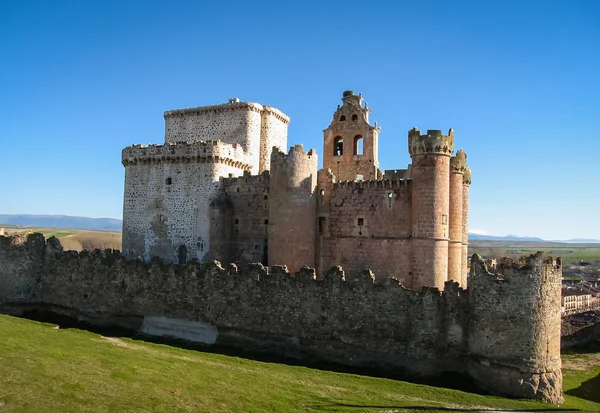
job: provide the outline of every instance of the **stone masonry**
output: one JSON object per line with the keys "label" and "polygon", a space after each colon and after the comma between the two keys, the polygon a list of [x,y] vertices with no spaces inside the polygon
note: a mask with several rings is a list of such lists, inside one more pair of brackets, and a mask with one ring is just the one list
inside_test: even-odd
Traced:
{"label": "stone masonry", "polygon": [[[17,314],[25,309],[41,308],[101,325],[112,324],[139,330],[147,319],[166,317],[170,319],[200,324],[212,332],[214,343],[291,358],[330,362],[373,369],[400,371],[408,375],[435,376],[447,371],[468,374],[482,387],[496,393],[560,403],[563,399],[560,353],[560,289],[562,271],[560,262],[537,254],[518,264],[504,260],[494,269],[488,268],[478,256],[473,256],[468,291],[453,281],[446,281],[443,291],[435,287],[424,287],[417,291],[405,288],[392,278],[376,277],[370,269],[347,273],[337,265],[319,274],[312,268],[301,267],[293,278],[284,266],[271,266],[268,270],[260,264],[251,264],[240,269],[232,264],[224,268],[219,262],[189,262],[185,265],[166,264],[161,260],[127,260],[118,251],[64,252],[56,237],[45,241],[41,233],[0,238],[0,311]],[[296,148],[301,160],[307,160],[300,148]]]}
{"label": "stone masonry", "polygon": [[413,163],[406,169],[380,171],[378,159],[378,143],[380,128],[368,120],[371,112],[361,95],[346,90],[329,126],[324,130],[323,169],[319,170],[316,149],[305,151],[301,144],[292,146],[286,155],[288,117],[275,108],[231,98],[228,103],[165,112],[165,145],[133,146],[123,149],[122,160],[125,170],[123,250],[126,257],[148,260],[156,256],[168,262],[185,263],[190,260],[232,262],[241,266],[253,261],[266,265],[286,265],[293,275],[303,266],[315,267],[320,275],[333,265],[342,265],[354,274],[368,266],[381,278],[393,277],[407,287],[434,286],[442,289],[446,280],[454,280],[467,287],[468,191],[471,177],[464,150],[454,152],[454,131],[444,135],[438,129],[421,133],[416,127],[408,132],[408,147]]}

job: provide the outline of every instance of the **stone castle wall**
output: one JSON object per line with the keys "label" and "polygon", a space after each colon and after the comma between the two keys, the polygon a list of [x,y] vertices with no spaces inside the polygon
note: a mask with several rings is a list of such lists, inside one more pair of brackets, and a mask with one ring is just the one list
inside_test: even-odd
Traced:
{"label": "stone castle wall", "polygon": [[268,258],[268,242],[270,173],[267,171],[255,177],[246,172],[243,177],[227,178],[221,178],[222,190],[211,205],[211,242],[213,246],[212,253],[207,259],[216,259],[226,262],[240,263],[259,262],[266,265]]}
{"label": "stone castle wall", "polygon": [[473,256],[470,291],[448,281],[443,292],[427,286],[420,291],[409,290],[389,279],[377,284],[370,269],[346,277],[341,267],[334,267],[317,279],[314,269],[302,268],[292,277],[283,267],[273,266],[268,274],[262,265],[255,263],[242,272],[234,266],[223,268],[219,263],[167,265],[159,261],[127,261],[115,251],[63,252],[58,240],[51,238],[47,243],[39,233],[25,237],[0,237],[0,307],[6,309],[20,303],[40,303],[97,323],[113,323],[139,329],[143,317],[167,317],[204,323],[217,333],[216,342],[285,356],[382,369],[400,369],[411,374],[436,375],[446,371],[458,371],[470,374],[482,385],[498,393],[557,402],[562,401],[559,344],[560,336],[559,301],[561,292],[556,290],[556,280],[561,264],[543,261],[541,255],[532,256],[524,266],[512,266],[503,274],[490,274],[479,257]]}
{"label": "stone castle wall", "polygon": [[211,141],[200,142],[128,147],[123,150],[123,163],[125,167],[125,183],[123,221],[123,253],[130,258],[141,257],[148,260],[155,255],[170,262],[178,262],[184,246],[186,259],[196,258],[202,260],[210,248],[210,202],[220,190],[219,177],[242,175],[248,164],[244,162],[245,154],[240,146]]}
{"label": "stone castle wall", "polygon": [[351,273],[358,273],[366,267],[372,269],[376,275],[382,279],[391,277],[397,279],[404,285],[411,287],[410,267],[411,201],[412,180],[381,180],[377,181],[336,182],[331,187],[326,212],[321,211],[319,216],[325,216],[325,231],[320,235],[322,268],[327,268],[339,264]]}

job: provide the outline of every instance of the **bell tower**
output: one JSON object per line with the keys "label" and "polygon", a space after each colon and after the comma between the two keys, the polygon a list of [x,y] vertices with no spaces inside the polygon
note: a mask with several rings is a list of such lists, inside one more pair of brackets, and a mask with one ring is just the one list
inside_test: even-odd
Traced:
{"label": "bell tower", "polygon": [[339,105],[328,128],[324,130],[324,137],[323,166],[325,170],[330,169],[338,181],[373,180],[378,179],[379,172],[378,155],[378,136],[380,129],[376,123],[373,127],[369,122],[370,110],[365,102],[363,106],[362,94],[355,95],[353,91],[344,91],[342,99],[343,104]]}

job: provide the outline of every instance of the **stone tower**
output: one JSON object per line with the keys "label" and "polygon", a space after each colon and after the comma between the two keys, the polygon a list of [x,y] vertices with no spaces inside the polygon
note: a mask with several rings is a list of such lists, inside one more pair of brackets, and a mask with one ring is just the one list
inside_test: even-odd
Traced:
{"label": "stone tower", "polygon": [[451,128],[448,135],[443,135],[440,130],[429,130],[423,136],[418,129],[414,128],[408,133],[408,145],[412,163],[411,173],[412,177],[412,234],[411,238],[412,248],[412,287],[417,288],[423,285],[433,286],[443,289],[448,273],[449,207],[450,160],[454,147],[454,134]]}
{"label": "stone tower", "polygon": [[463,176],[463,197],[462,204],[463,208],[462,219],[462,239],[463,243],[461,283],[464,289],[468,287],[468,232],[469,193],[469,189],[471,184],[472,173],[468,165],[465,169]]}
{"label": "stone tower", "polygon": [[165,112],[165,145],[135,145],[125,148],[122,153],[122,163],[125,168],[125,178],[123,220],[123,254],[129,258],[141,257],[147,260],[155,256],[169,262],[184,263],[191,259],[203,260],[211,250],[210,226],[212,201],[222,190],[221,178],[238,177],[248,173],[256,174],[265,168],[274,147],[286,147],[289,118],[277,109],[252,102],[241,102],[237,99],[229,99],[228,103],[175,110]]}
{"label": "stone tower", "polygon": [[502,259],[492,274],[478,255],[473,256],[469,284],[469,304],[470,308],[468,352],[472,358],[468,364],[468,373],[483,386],[495,392],[559,403],[563,402],[560,349],[561,335],[561,291],[562,267],[560,259],[544,258],[540,252],[516,264],[509,259]]}
{"label": "stone tower", "polygon": [[463,282],[462,256],[463,254],[463,175],[466,168],[466,153],[460,149],[450,160],[450,185],[449,190],[450,194],[449,205],[449,235],[448,258],[448,280],[459,282],[462,287],[467,288]]}
{"label": "stone tower", "polygon": [[317,226],[316,218],[317,202],[316,190],[317,182],[317,168],[318,160],[314,149],[304,153],[303,146],[299,144],[291,147],[287,155],[278,150],[273,150],[271,157],[271,171],[269,204],[268,249],[269,265],[287,265],[290,273],[295,273],[304,265],[315,267],[315,250],[314,245]]}
{"label": "stone tower", "polygon": [[344,91],[342,99],[343,103],[334,114],[333,119],[328,128],[324,130],[324,141],[323,166],[325,170],[330,169],[339,181],[370,180],[378,179],[378,143],[379,127],[370,125],[369,120],[370,109],[363,103],[362,94],[355,95],[353,91]]}

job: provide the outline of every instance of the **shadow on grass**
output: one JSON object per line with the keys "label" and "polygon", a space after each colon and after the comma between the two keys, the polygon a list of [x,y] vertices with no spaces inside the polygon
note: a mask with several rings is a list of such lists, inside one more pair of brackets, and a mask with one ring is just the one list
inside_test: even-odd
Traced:
{"label": "shadow on grass", "polygon": [[[384,370],[349,366],[317,360],[289,358],[272,354],[248,351],[235,347],[216,344],[209,345],[174,338],[149,335],[132,330],[116,326],[99,326],[51,311],[41,310],[25,310],[19,317],[58,325],[62,329],[76,329],[89,331],[107,337],[124,337],[155,344],[160,344],[185,349],[248,359],[257,361],[307,367],[319,370],[398,380],[436,387],[462,391],[486,396],[492,394],[478,387],[472,378],[464,374],[453,372],[445,372],[435,377],[425,377],[407,374],[405,370]],[[373,408],[430,411],[487,411],[480,409],[463,409],[421,406],[380,406],[356,405],[336,403],[326,403],[315,407],[319,409],[331,409],[337,412],[339,408],[358,409]],[[501,412],[538,411],[578,411],[578,409],[549,409],[510,410],[492,409],[488,411]],[[580,398],[579,394],[572,393]]]}
{"label": "shadow on grass", "polygon": [[457,408],[443,407],[421,406],[383,405],[365,405],[351,404],[335,403],[330,405],[308,406],[307,407],[318,409],[320,411],[327,411],[327,409],[331,409],[331,411],[339,411],[339,408],[376,409],[400,409],[403,411],[409,411],[413,410],[418,411],[460,412],[479,412],[483,413],[488,412],[498,413],[523,412],[566,412],[581,411],[578,409],[549,408],[531,409],[532,408],[524,409],[481,408]]}
{"label": "shadow on grass", "polygon": [[574,389],[569,390],[565,392],[566,394],[593,402],[600,403],[600,374],[584,382],[578,387]]}

